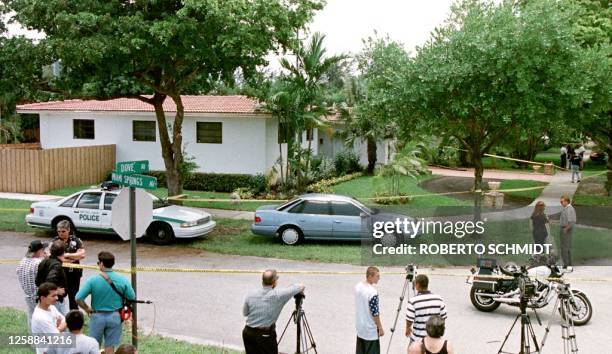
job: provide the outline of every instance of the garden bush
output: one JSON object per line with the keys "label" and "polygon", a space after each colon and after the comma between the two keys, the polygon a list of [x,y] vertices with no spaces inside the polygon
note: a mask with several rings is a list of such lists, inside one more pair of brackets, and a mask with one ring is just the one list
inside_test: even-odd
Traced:
{"label": "garden bush", "polygon": [[[265,175],[261,174],[254,175],[246,174],[229,174],[207,173],[192,173],[184,180],[183,187],[186,190],[201,191],[232,192],[238,188],[247,188],[256,193],[265,191],[267,184],[267,179]],[[159,187],[167,187],[166,181],[165,172],[161,171],[152,171],[147,174],[157,178]]]}
{"label": "garden bush", "polygon": [[357,172],[363,170],[359,162],[359,157],[351,150],[345,150],[336,154],[334,160],[334,164],[335,170],[337,175],[342,175]]}

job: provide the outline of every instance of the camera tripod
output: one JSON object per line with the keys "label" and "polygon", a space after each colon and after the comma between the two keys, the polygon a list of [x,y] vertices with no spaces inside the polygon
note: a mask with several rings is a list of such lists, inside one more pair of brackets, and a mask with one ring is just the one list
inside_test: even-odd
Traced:
{"label": "camera tripod", "polygon": [[[388,354],[390,350],[391,344],[396,327],[400,312],[401,312],[403,300],[404,300],[407,293],[409,296],[409,284],[411,284],[414,279],[416,268],[412,263],[406,267],[406,275],[398,305],[394,322],[393,327],[390,329],[391,333],[388,346],[386,353]],[[414,292],[414,287],[413,290]]]}
{"label": "camera tripod", "polygon": [[[521,321],[521,327],[520,350],[518,354],[531,354],[535,353],[540,354],[541,352],[529,315],[527,313],[527,307],[528,297],[522,294],[520,300],[520,314],[516,317],[501,346],[497,354],[514,354],[511,352],[505,352],[503,349],[514,327],[520,318]],[[533,352],[531,346],[533,342],[534,350]],[[534,308],[534,312],[537,319],[537,315]]]}
{"label": "camera tripod", "polygon": [[278,341],[279,345],[289,325],[293,321],[296,325],[296,349],[294,354],[298,354],[309,353],[312,349],[315,354],[318,354],[315,341],[304,311],[302,308],[302,303],[305,296],[302,292],[294,296],[295,300],[295,309],[289,319]]}
{"label": "camera tripod", "polygon": [[541,346],[543,349],[553,321],[555,317],[556,312],[559,311],[561,319],[561,335],[563,342],[564,354],[573,354],[578,353],[578,349],[577,344],[574,325],[572,316],[571,293],[567,284],[560,284],[557,288],[557,299],[553,308],[551,316],[546,327],[544,336],[542,340]]}

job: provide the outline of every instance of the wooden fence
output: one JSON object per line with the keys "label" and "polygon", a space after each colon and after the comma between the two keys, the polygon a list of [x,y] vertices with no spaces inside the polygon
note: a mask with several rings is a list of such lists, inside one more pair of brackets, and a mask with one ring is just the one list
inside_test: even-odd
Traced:
{"label": "wooden fence", "polygon": [[37,193],[43,193],[60,188],[84,184],[94,184],[102,181],[115,166],[116,145],[101,145],[97,146],[37,150],[27,149],[0,148],[0,192]]}

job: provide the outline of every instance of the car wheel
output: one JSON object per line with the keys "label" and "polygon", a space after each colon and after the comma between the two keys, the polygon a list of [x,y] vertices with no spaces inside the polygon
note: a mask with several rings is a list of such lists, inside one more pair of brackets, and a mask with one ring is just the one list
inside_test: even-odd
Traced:
{"label": "car wheel", "polygon": [[147,231],[147,235],[151,242],[158,245],[166,245],[174,242],[175,237],[171,226],[165,223],[155,223],[149,227]]}
{"label": "car wheel", "polygon": [[302,238],[302,235],[301,230],[295,227],[286,227],[280,231],[280,237],[282,242],[286,245],[295,245],[299,243]]}
{"label": "car wheel", "polygon": [[65,220],[69,222],[70,226],[71,233],[75,235],[77,234],[77,230],[74,225],[71,219],[67,217],[63,216],[60,216],[53,220],[52,225],[52,232],[54,232],[55,233],[57,228],[57,224],[62,221]]}
{"label": "car wheel", "polygon": [[385,247],[394,247],[400,245],[402,241],[402,236],[395,233],[385,233],[380,239],[380,243]]}

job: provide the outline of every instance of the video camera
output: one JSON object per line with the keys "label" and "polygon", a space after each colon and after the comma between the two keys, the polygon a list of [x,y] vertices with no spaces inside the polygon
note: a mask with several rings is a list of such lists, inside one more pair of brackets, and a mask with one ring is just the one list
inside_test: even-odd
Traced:
{"label": "video camera", "polygon": [[417,266],[411,263],[405,267],[406,273],[406,278],[411,282],[413,281],[416,274],[416,272]]}
{"label": "video camera", "polygon": [[527,267],[523,265],[516,271],[509,271],[508,266],[504,267],[499,267],[500,271],[504,274],[509,276],[513,276],[518,283],[518,287],[520,292],[521,299],[528,299],[532,297],[536,296],[536,292],[537,284],[530,278],[528,274]]}
{"label": "video camera", "polygon": [[303,301],[305,297],[305,296],[304,292],[301,292],[295,295],[294,296],[296,308],[301,308]]}

